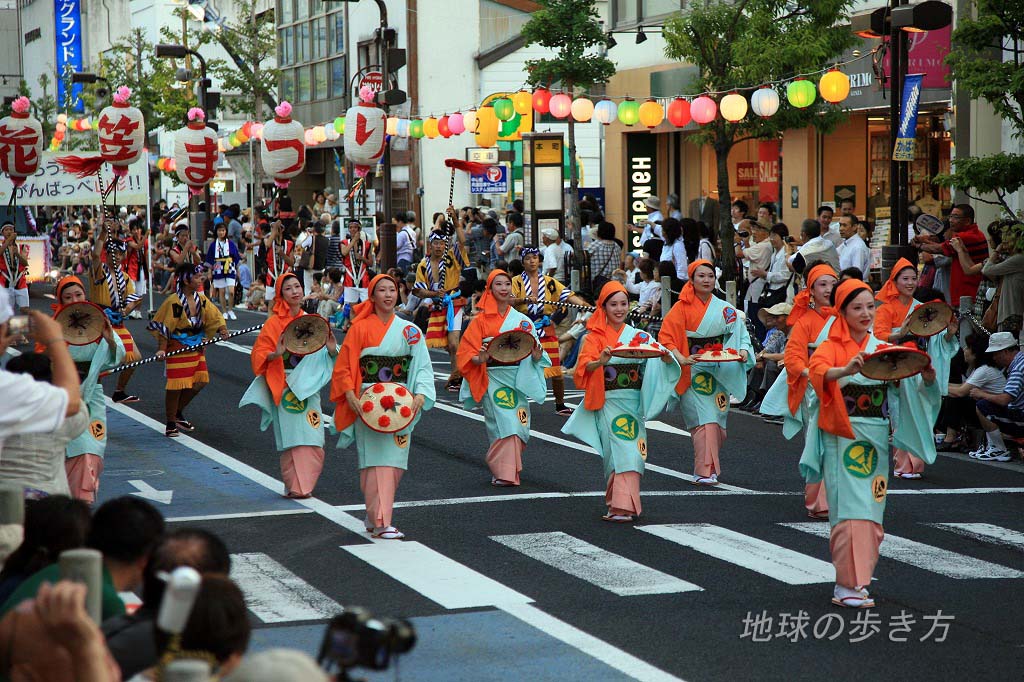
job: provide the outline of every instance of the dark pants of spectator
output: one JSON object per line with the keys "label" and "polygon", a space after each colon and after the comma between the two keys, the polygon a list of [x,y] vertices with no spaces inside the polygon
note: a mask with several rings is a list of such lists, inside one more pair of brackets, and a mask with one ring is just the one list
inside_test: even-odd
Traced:
{"label": "dark pants of spectator", "polygon": [[1024,411],[1011,409],[1005,406],[998,405],[987,400],[978,400],[977,405],[978,411],[997,426],[1002,434],[1011,438],[1024,438]]}
{"label": "dark pants of spectator", "polygon": [[975,428],[979,426],[976,412],[973,408],[976,401],[968,397],[962,397],[944,396],[942,399],[941,408],[936,421],[936,429],[941,430],[951,429],[955,431],[965,428]]}
{"label": "dark pants of spectator", "polygon": [[410,260],[400,259],[397,262],[396,268],[404,275],[407,274],[412,263]]}
{"label": "dark pants of spectator", "polygon": [[761,322],[758,316],[761,307],[756,301],[745,301],[745,312],[748,318],[752,321],[758,340],[763,343],[767,334],[767,328]]}

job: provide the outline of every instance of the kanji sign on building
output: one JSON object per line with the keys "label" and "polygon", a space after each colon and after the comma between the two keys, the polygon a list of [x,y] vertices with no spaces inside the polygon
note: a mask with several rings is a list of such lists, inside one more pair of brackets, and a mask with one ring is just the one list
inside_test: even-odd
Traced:
{"label": "kanji sign on building", "polygon": [[[63,76],[66,70],[78,72],[83,70],[83,54],[81,4],[80,0],[55,0],[55,48],[57,83],[57,99],[60,110],[64,110],[65,99],[67,95]],[[81,98],[82,84],[73,84],[72,89],[71,110],[78,112],[85,111]]]}

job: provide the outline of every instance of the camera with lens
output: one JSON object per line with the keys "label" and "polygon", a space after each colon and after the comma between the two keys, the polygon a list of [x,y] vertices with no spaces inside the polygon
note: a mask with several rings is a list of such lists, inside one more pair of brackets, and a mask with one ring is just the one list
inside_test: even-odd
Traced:
{"label": "camera with lens", "polygon": [[738,231],[737,233],[740,238],[745,239],[749,237],[750,235],[751,234],[747,231]]}
{"label": "camera with lens", "polygon": [[328,673],[339,673],[338,680],[348,680],[347,670],[358,667],[374,670],[386,670],[390,665],[392,658],[410,651],[415,645],[417,638],[413,625],[407,620],[376,617],[363,607],[349,607],[328,623],[317,659],[320,666]]}

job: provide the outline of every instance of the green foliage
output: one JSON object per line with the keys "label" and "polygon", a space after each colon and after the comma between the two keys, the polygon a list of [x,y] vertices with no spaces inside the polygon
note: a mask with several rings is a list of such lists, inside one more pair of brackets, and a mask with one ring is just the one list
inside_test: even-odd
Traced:
{"label": "green foliage", "polygon": [[548,86],[559,81],[567,89],[577,88],[588,89],[594,85],[607,82],[615,73],[615,66],[610,60],[595,53],[595,48],[607,46],[607,39],[599,20],[597,11],[592,0],[537,0],[544,8],[534,12],[521,31],[526,46],[536,44],[557,50],[557,57],[531,60],[526,61],[527,77],[529,84]]}
{"label": "green foliage", "polygon": [[[1014,138],[1024,138],[1024,25],[1024,0],[974,0],[969,12],[961,13],[952,40],[955,48],[946,58],[953,80],[973,99],[982,99],[990,103],[997,114],[1012,124]],[[1024,186],[1024,155],[1003,153],[983,158],[957,158],[953,164],[953,173],[934,178],[938,184],[959,189],[974,199],[1000,206],[1011,216],[1014,212],[1007,202],[1007,196]],[[996,201],[982,198],[978,194],[992,194]]]}
{"label": "green foliage", "polygon": [[274,12],[270,11],[257,15],[255,11],[256,0],[235,0],[237,21],[228,23],[217,35],[217,39],[232,57],[232,61],[219,61],[210,71],[220,80],[225,91],[242,93],[241,97],[226,99],[225,106],[234,112],[246,114],[250,119],[261,120],[268,115],[268,104],[271,108],[281,71],[276,66],[277,42]]}

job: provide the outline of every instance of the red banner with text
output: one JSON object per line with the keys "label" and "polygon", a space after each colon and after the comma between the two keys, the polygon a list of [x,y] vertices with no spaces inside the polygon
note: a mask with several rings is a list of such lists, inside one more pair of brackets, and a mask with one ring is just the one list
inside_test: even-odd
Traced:
{"label": "red banner with text", "polygon": [[759,202],[778,202],[778,195],[780,160],[780,142],[776,140],[758,142],[758,172]]}

